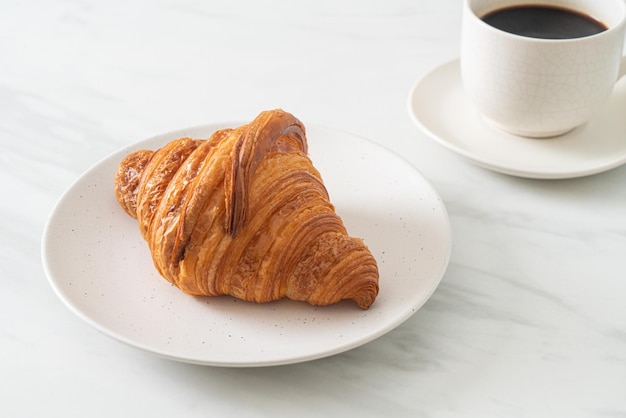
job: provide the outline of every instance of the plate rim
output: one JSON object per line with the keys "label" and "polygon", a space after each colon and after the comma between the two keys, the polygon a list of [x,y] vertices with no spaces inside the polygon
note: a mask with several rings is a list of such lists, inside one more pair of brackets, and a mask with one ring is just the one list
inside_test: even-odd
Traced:
{"label": "plate rim", "polygon": [[432,296],[441,283],[449,265],[452,251],[452,231],[448,212],[443,200],[435,188],[417,168],[403,157],[381,144],[356,134],[319,124],[307,124],[311,130],[318,129],[364,141],[371,146],[381,149],[395,159],[400,161],[414,172],[438,204],[445,238],[445,253],[430,286],[419,304],[411,304],[402,315],[398,315],[393,321],[389,321],[385,327],[378,327],[375,332],[369,333],[367,337],[358,339],[350,343],[308,354],[288,357],[282,360],[268,361],[245,361],[229,362],[198,359],[155,348],[136,340],[128,338],[110,327],[105,326],[80,309],[71,299],[67,297],[52,273],[52,260],[48,248],[51,242],[51,230],[56,217],[61,215],[64,203],[72,195],[83,180],[119,154],[140,148],[142,144],[154,141],[162,141],[165,136],[181,136],[186,132],[201,130],[213,130],[242,123],[226,121],[200,124],[156,134],[125,145],[106,155],[77,176],[57,199],[44,225],[40,247],[42,264],[48,282],[57,296],[69,310],[88,324],[103,334],[125,344],[166,359],[192,364],[225,367],[261,367],[285,365],[310,361],[336,355],[356,348],[379,338],[396,328],[415,314]]}

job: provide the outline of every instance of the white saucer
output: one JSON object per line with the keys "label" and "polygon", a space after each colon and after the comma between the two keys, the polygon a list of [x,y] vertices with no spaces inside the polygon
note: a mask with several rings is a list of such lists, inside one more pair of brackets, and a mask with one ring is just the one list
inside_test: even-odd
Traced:
{"label": "white saucer", "polygon": [[438,67],[421,79],[411,90],[408,102],[409,113],[418,126],[439,143],[454,152],[485,168],[514,176],[544,179],[574,178],[606,171],[626,163],[626,79],[622,79],[616,86],[613,95],[606,104],[599,109],[595,117],[586,124],[562,136],[545,139],[529,139],[508,134],[491,127],[480,116],[464,92],[460,75],[459,60],[454,60]]}

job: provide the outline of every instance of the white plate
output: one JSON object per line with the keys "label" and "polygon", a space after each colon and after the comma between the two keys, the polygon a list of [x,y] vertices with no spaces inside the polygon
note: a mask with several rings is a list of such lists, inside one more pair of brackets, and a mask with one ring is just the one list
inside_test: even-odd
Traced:
{"label": "white plate", "polygon": [[533,178],[550,179],[581,177],[608,170],[626,163],[626,77],[616,85],[613,95],[605,105],[600,108],[594,118],[584,125],[559,137],[543,139],[533,139],[514,136],[491,127],[484,121],[466,95],[461,83],[459,60],[454,60],[435,69],[419,81],[411,90],[408,102],[408,111],[415,123],[436,141],[450,150],[485,168],[511,175]]}
{"label": "white plate", "polygon": [[443,202],[428,182],[407,162],[378,145],[356,136],[321,127],[309,127],[308,134],[311,158],[322,175],[338,214],[342,217],[351,235],[363,238],[378,261],[380,272],[380,293],[372,307],[366,312],[348,302],[326,307],[314,307],[304,303],[285,300],[267,304],[248,303],[229,297],[193,297],[185,294],[160,277],[154,269],[147,245],[140,236],[136,222],[122,211],[115,198],[112,183],[116,166],[128,152],[141,148],[156,149],[172,139],[184,136],[205,138],[226,124],[212,124],[157,136],[126,148],[108,157],[85,173],[62,197],[52,213],[44,232],[42,251],[45,270],[56,293],[74,313],[102,332],[130,345],[171,359],[198,364],[239,367],[276,365],[306,361],[339,353],[366,343],[388,332],[409,318],[426,302],[440,282],[449,260],[451,245],[449,220]]}

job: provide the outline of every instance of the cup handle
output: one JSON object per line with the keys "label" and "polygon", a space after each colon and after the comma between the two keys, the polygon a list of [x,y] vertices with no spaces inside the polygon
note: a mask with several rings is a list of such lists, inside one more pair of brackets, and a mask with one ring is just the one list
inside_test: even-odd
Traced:
{"label": "cup handle", "polygon": [[626,56],[623,56],[621,59],[621,63],[619,69],[617,80],[626,75]]}

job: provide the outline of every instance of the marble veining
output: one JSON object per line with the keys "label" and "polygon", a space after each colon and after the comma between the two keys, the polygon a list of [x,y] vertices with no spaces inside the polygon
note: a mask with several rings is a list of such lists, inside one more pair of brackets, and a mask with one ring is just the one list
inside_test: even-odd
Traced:
{"label": "marble veining", "polygon": [[[406,109],[407,94],[417,78],[459,54],[461,1],[332,2],[326,1],[203,2],[195,0],[150,2],[36,1],[5,3],[0,14],[0,332],[0,417],[220,416],[255,417],[383,416],[407,417],[626,417],[626,166],[588,177],[555,181],[528,180],[495,173],[469,163],[434,143],[411,122]],[[170,130],[207,123],[251,118],[265,108],[282,107],[307,122],[359,134],[403,156],[430,181],[444,201],[451,221],[453,245],[450,264],[440,285],[427,303],[402,325],[372,342],[334,357],[287,366],[237,369],[195,366],[156,357],[100,334],[65,307],[49,285],[42,266],[40,248],[45,222],[62,193],[89,167],[128,144]]]}

